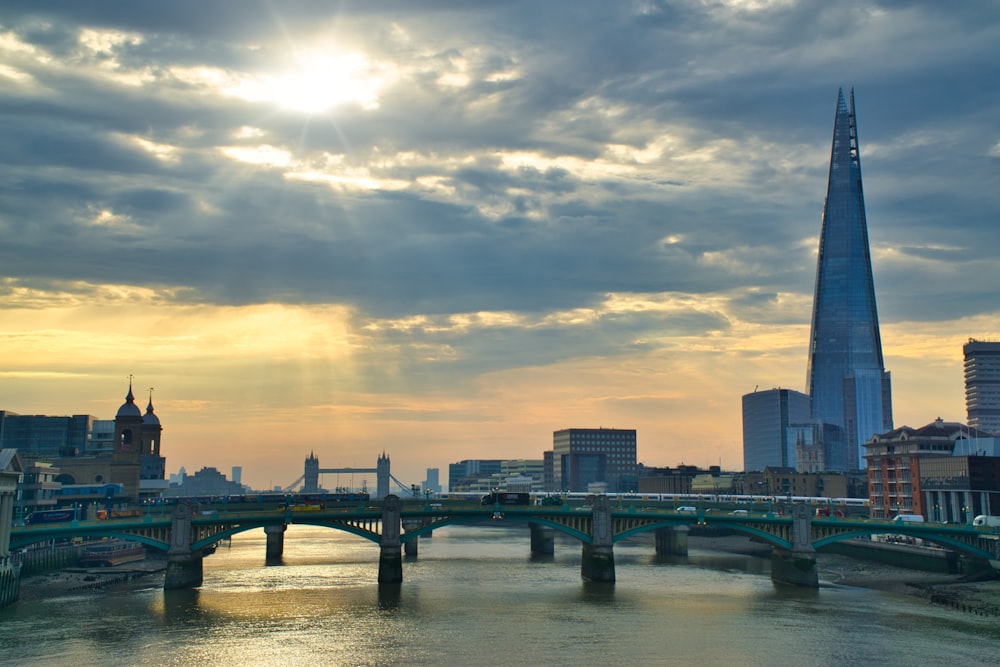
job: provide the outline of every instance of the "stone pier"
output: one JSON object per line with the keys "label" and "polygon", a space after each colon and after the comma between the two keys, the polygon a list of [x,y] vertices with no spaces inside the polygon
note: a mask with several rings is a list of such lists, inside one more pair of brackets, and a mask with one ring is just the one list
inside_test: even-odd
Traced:
{"label": "stone pier", "polygon": [[279,525],[268,525],[263,528],[266,536],[266,561],[280,561],[283,555],[284,535],[287,527],[284,523]]}
{"label": "stone pier", "polygon": [[772,551],[771,566],[771,577],[773,583],[814,588],[819,587],[815,551],[811,543],[811,515],[809,505],[797,504],[793,506],[792,545],[791,550],[774,547]]}
{"label": "stone pier", "polygon": [[383,498],[382,511],[382,528],[378,580],[380,584],[402,582],[401,515],[401,501],[397,495],[388,495]]}
{"label": "stone pier", "polygon": [[535,523],[529,523],[530,537],[530,548],[532,554],[550,555],[554,555],[554,529],[550,527]]}
{"label": "stone pier", "polygon": [[164,580],[164,589],[169,590],[193,588],[199,587],[203,582],[203,564],[201,551],[192,552],[192,516],[198,506],[186,501],[181,501],[175,506],[172,521],[170,546],[167,553],[167,564]]}
{"label": "stone pier", "polygon": [[655,530],[655,549],[657,554],[680,556],[688,556],[688,541],[689,527],[685,526],[675,526],[668,528],[659,528]]}
{"label": "stone pier", "polygon": [[592,510],[591,542],[583,544],[581,564],[581,576],[586,581],[611,583],[615,582],[615,569],[612,538],[611,511],[608,497],[604,495],[587,497]]}
{"label": "stone pier", "polygon": [[[403,544],[403,552],[406,557],[411,558],[417,558],[419,549],[419,537],[409,537]],[[403,520],[403,528],[406,533],[416,530],[425,525],[425,520],[411,520]]]}

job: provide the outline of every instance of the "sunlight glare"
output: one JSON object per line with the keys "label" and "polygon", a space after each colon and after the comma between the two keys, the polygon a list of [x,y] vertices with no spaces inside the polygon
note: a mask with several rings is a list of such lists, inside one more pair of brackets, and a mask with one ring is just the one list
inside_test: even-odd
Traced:
{"label": "sunlight glare", "polygon": [[355,103],[368,111],[379,107],[378,92],[390,83],[393,77],[389,68],[372,62],[358,52],[338,55],[318,54],[298,56],[296,66],[290,71],[275,75],[267,75],[242,82],[237,94],[245,99],[273,102],[287,109],[307,113],[320,113],[344,104]]}

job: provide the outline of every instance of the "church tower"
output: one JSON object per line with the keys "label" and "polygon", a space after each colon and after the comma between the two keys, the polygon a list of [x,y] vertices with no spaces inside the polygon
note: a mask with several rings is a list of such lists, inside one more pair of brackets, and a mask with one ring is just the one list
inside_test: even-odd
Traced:
{"label": "church tower", "polygon": [[115,418],[115,439],[110,472],[111,482],[123,484],[125,495],[137,499],[139,498],[140,458],[143,452],[142,440],[143,416],[135,402],[130,379],[128,392],[124,403],[119,409]]}

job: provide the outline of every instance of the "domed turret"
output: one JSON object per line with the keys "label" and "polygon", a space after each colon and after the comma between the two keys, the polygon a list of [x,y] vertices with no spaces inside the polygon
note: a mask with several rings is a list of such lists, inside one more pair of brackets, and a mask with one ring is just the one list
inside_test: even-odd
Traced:
{"label": "domed turret", "polygon": [[143,418],[143,425],[153,425],[160,426],[160,421],[157,415],[155,415],[150,396],[149,402],[146,408],[146,412]]}
{"label": "domed turret", "polygon": [[117,413],[116,418],[142,417],[142,413],[134,401],[134,396],[132,390],[131,380],[128,393],[126,397],[126,401],[119,409]]}

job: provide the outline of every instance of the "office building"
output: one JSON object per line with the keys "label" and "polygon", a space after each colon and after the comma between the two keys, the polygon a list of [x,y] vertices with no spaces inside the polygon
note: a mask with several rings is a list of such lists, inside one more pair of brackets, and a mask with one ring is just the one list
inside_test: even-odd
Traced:
{"label": "office building", "polygon": [[790,425],[809,421],[809,398],[804,393],[788,389],[776,388],[745,394],[742,398],[744,471],[761,471],[768,466],[796,467],[797,455]]}
{"label": "office building", "polygon": [[988,433],[1000,435],[1000,342],[988,342],[971,339],[963,346],[964,360],[964,374],[967,416],[967,421],[970,428],[974,428]]}
{"label": "office building", "polygon": [[843,430],[846,461],[852,469],[864,468],[864,443],[872,436],[892,429],[890,374],[884,368],[867,231],[853,89],[848,104],[841,89],[838,96],[833,136],[827,195],[824,207],[818,257],[807,372],[807,384],[811,407],[811,421],[833,425]]}
{"label": "office building", "polygon": [[634,492],[638,487],[638,467],[636,457],[636,429],[588,428],[571,428],[553,432],[553,477],[559,490],[574,492],[600,492],[615,493]]}

